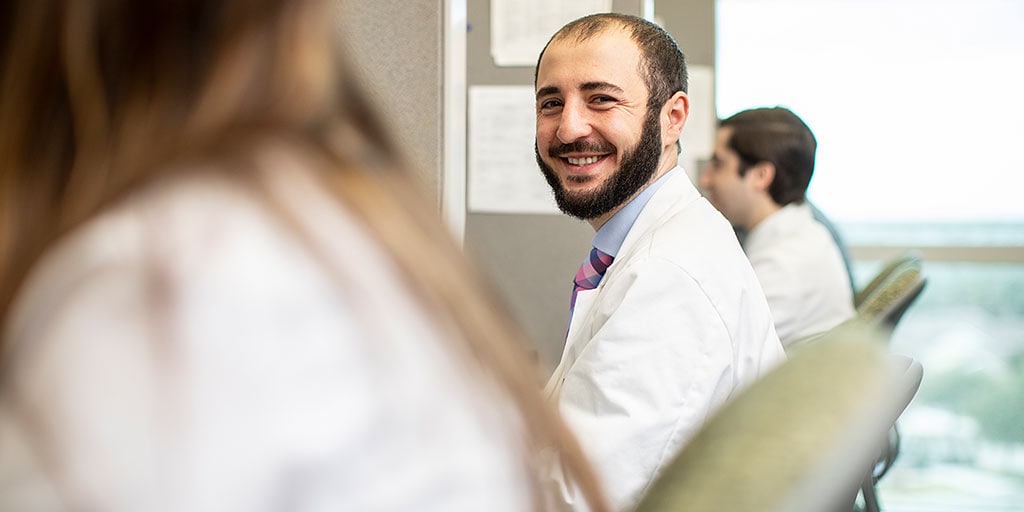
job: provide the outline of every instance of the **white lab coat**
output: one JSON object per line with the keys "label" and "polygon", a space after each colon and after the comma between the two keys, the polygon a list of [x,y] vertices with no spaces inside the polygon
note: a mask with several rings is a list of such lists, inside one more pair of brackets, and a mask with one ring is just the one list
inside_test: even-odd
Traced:
{"label": "white lab coat", "polygon": [[[597,468],[615,510],[631,509],[661,469],[715,410],[739,390],[782,361],[785,356],[774,329],[763,292],[727,221],[699,194],[683,171],[677,173],[661,186],[641,212],[598,288],[579,292],[563,355],[546,387]],[[582,510],[571,483],[562,485],[567,503]]]}
{"label": "white lab coat", "polygon": [[494,390],[443,337],[456,336],[416,300],[395,267],[359,223],[333,204],[292,158],[270,159],[278,208],[297,214],[296,222],[315,228],[307,237],[297,234],[246,188],[214,178],[195,178],[150,188],[78,229],[46,255],[20,295],[5,336],[9,342],[0,406],[0,511],[312,511],[345,510],[519,512],[532,508],[536,477],[527,461],[524,422],[508,398]]}
{"label": "white lab coat", "polygon": [[814,218],[808,204],[791,203],[763,220],[745,238],[743,247],[765,292],[777,332],[784,346],[788,347],[796,341],[825,332],[854,316],[852,289],[841,253],[833,238],[826,228]]}

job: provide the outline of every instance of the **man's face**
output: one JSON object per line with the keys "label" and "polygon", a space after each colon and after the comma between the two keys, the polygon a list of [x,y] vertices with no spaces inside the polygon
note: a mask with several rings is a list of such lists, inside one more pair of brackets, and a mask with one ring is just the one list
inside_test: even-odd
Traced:
{"label": "man's face", "polygon": [[702,191],[711,203],[734,225],[746,227],[752,207],[754,195],[757,189],[749,172],[741,178],[739,172],[742,161],[738,154],[728,146],[733,130],[729,127],[717,129],[714,153],[710,161],[700,172],[699,183]]}
{"label": "man's face", "polygon": [[538,67],[536,148],[538,164],[555,193],[556,202],[565,214],[584,219],[594,219],[608,214],[629,200],[648,183],[657,170],[663,148],[658,110],[647,112],[648,90],[640,74],[640,53],[635,43],[621,30],[611,29],[580,43],[570,39],[551,42]]}

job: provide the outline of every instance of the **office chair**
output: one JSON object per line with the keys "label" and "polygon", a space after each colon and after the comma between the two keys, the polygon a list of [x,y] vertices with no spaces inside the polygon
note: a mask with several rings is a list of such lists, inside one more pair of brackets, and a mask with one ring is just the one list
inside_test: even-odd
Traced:
{"label": "office chair", "polygon": [[880,443],[918,389],[903,360],[896,361],[884,350],[883,333],[863,322],[849,322],[829,332],[822,343],[810,344],[732,399],[714,415],[657,478],[639,504],[636,512],[824,512],[852,510],[861,483],[870,475]]}
{"label": "office chair", "polygon": [[[927,278],[923,275],[921,261],[915,254],[909,253],[893,259],[866,288],[856,309],[858,318],[879,326],[885,335],[884,340],[888,345],[895,328],[905,313],[921,294],[927,282]],[[865,512],[878,512],[877,484],[893,465],[900,451],[901,436],[898,427],[894,424],[889,433],[885,444],[871,472],[862,485],[861,492],[865,506]]]}
{"label": "office chair", "polygon": [[[880,512],[880,506],[877,494],[877,483],[894,462],[899,450],[899,435],[894,421],[883,447],[882,454],[868,472],[863,481],[860,489],[861,495],[864,500],[864,512]],[[894,388],[895,392],[903,393],[902,398],[908,405],[913,398],[923,379],[923,368],[920,362],[906,356],[898,355],[892,355],[893,361],[896,366],[903,369],[902,373]],[[878,471],[881,465],[881,472]]]}

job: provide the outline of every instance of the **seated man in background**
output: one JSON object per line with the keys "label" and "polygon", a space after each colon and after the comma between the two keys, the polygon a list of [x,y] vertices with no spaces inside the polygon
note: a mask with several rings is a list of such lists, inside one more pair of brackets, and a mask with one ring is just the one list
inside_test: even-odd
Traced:
{"label": "seated man in background", "polygon": [[716,136],[714,155],[700,177],[700,184],[708,198],[738,229],[744,231],[743,247],[765,292],[780,340],[787,349],[795,342],[821,333],[852,317],[854,313],[851,282],[840,249],[826,227],[814,218],[806,193],[814,169],[816,140],[809,128],[798,116],[785,107],[747,109],[721,121]]}

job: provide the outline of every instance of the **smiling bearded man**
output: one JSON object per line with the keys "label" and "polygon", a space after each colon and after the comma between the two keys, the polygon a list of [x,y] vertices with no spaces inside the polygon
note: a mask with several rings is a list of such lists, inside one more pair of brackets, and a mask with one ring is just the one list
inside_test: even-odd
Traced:
{"label": "smiling bearded man", "polygon": [[[631,510],[663,467],[712,413],[738,391],[785,359],[763,292],[727,221],[698,192],[678,163],[678,141],[688,114],[685,61],[676,43],[663,29],[641,18],[605,12],[571,22],[554,35],[541,54],[536,71],[536,159],[563,213],[586,220],[596,231],[592,251],[574,281],[564,353],[544,391],[558,406],[596,467],[614,510]],[[568,507],[581,510],[575,483],[564,478],[556,463],[551,473]]]}

